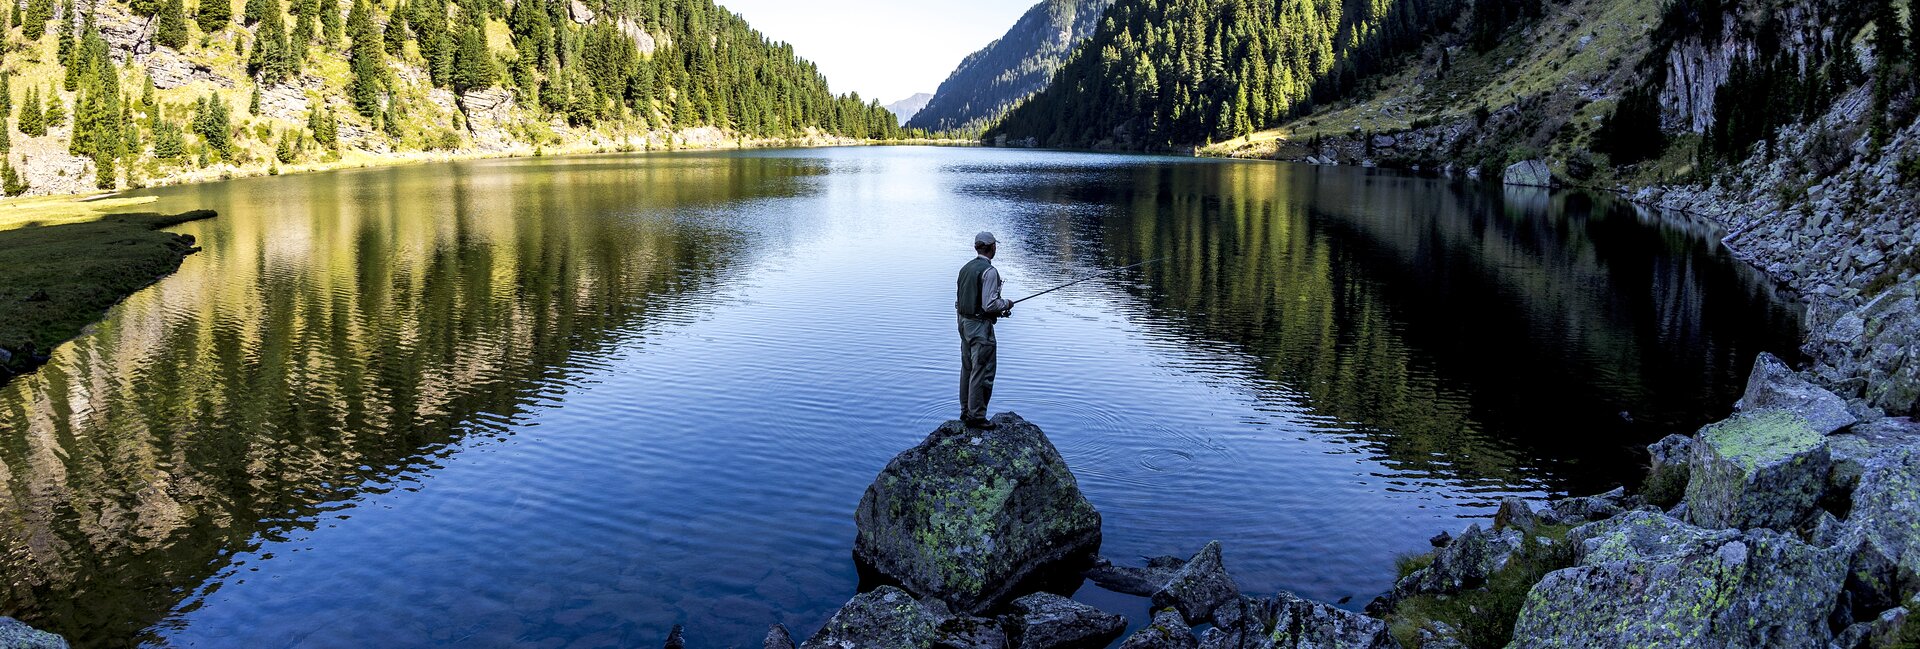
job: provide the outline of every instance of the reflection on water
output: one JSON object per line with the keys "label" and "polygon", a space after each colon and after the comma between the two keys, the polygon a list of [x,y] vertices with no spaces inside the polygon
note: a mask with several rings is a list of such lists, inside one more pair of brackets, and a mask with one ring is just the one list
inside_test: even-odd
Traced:
{"label": "reflection on water", "polygon": [[[1045,426],[1105,516],[1108,555],[1185,553],[1217,537],[1246,588],[1360,602],[1389,584],[1390,559],[1504,496],[1597,490],[1634,478],[1632,447],[1724,414],[1755,352],[1792,350],[1794,317],[1700,228],[1645,218],[1617,204],[1576,194],[1513,193],[1357,170],[1133,157],[975,150],[852,149],[479,162],[250,180],[159,190],[161,209],[215,208],[223,217],[183,227],[206,247],[174,276],[132,298],[38,373],[0,388],[0,560],[10,578],[0,610],[67,634],[82,646],[628,646],[658,642],[672,623],[687,623],[701,645],[753,644],[771,621],[810,631],[854,589],[851,511],[866,483],[890,456],[954,413],[951,277],[974,230],[993,229],[1009,241],[1000,263],[1015,295],[1097,269],[1166,256],[1166,261],[1028,303],[1001,327],[1002,383],[995,402]],[[1140,617],[1144,604],[1088,589],[1080,597]]]}

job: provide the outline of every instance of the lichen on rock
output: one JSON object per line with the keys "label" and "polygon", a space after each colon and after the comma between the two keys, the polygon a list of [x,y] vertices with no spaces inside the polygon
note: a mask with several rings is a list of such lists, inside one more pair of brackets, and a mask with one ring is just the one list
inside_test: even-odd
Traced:
{"label": "lichen on rock", "polygon": [[908,593],[890,586],[882,586],[872,591],[857,595],[844,606],[813,636],[801,645],[801,649],[930,649],[935,639],[938,619]]}
{"label": "lichen on rock", "polygon": [[1802,416],[1782,409],[1746,412],[1704,428],[1696,437],[1690,462],[1686,501],[1689,522],[1707,527],[1792,529],[1809,516],[1823,493],[1831,460],[1822,435]]}
{"label": "lichen on rock", "polygon": [[1514,629],[1513,648],[1662,646],[1685,647],[1821,647],[1832,637],[1827,622],[1840,593],[1847,563],[1840,549],[1814,547],[1787,535],[1767,530],[1707,530],[1656,512],[1636,511],[1574,529],[1567,540],[1577,544],[1577,566],[1550,573],[1531,590]]}
{"label": "lichen on rock", "polygon": [[1058,565],[1082,560],[1098,551],[1101,517],[1080,491],[1064,460],[1039,428],[1010,412],[996,416],[997,430],[970,430],[956,421],[943,424],[918,445],[896,456],[866,490],[857,512],[856,558],[910,591],[940,599],[960,613],[978,613],[1006,599],[1020,583]]}

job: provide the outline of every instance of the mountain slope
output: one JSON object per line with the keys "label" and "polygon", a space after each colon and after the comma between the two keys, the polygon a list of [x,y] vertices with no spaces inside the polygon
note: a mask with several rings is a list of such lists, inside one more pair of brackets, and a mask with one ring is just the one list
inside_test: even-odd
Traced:
{"label": "mountain slope", "polygon": [[[988,134],[1050,146],[1107,146],[1160,149],[1238,136],[1305,112],[1318,103],[1342,96],[1395,55],[1424,41],[1428,33],[1449,28],[1465,0],[1290,0],[1276,4],[1243,0],[1119,0],[1109,9],[1096,32],[1074,52],[1046,89],[1012,112]],[[1500,4],[1509,0],[1478,0],[1483,4]]]}
{"label": "mountain slope", "polygon": [[743,141],[860,140],[900,136],[897,120],[876,103],[832,94],[815,66],[709,0],[403,0],[205,0],[187,7],[178,0],[29,1],[5,34],[8,107],[21,113],[1,143],[9,167],[28,184],[8,193],[65,193],[294,169],[375,163],[383,159],[439,157],[454,153],[528,152],[736,144]]}
{"label": "mountain slope", "polygon": [[905,125],[912,117],[923,109],[934,96],[930,93],[917,93],[907,98],[886,106],[887,110],[897,116],[901,125]]}
{"label": "mountain slope", "polygon": [[1027,11],[1001,38],[964,59],[923,110],[907,123],[909,127],[934,131],[971,131],[994,121],[1014,105],[1042,89],[1073,48],[1095,30],[1103,13],[1115,0],[1044,0]]}

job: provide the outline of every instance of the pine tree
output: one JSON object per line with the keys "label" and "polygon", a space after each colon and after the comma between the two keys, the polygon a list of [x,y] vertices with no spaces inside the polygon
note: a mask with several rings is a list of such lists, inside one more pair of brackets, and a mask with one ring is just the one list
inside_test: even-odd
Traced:
{"label": "pine tree", "polygon": [[229,111],[223,99],[215,94],[196,101],[196,109],[192,124],[192,130],[201,137],[207,151],[218,159],[229,159],[232,152]]}
{"label": "pine tree", "polygon": [[315,38],[316,24],[314,15],[317,9],[316,0],[291,0],[289,8],[295,18],[295,25],[289,38],[289,53],[296,69],[304,67],[308,47]]}
{"label": "pine tree", "polygon": [[243,8],[243,20],[245,24],[250,25],[257,24],[269,17],[278,17],[280,12],[278,1],[272,0],[247,0]]}
{"label": "pine tree", "polygon": [[144,17],[152,17],[162,10],[163,0],[129,0],[128,5],[130,10],[136,15]]}
{"label": "pine tree", "polygon": [[231,0],[199,0],[195,16],[195,20],[202,32],[211,34],[223,29],[230,24],[232,17],[232,11]]}
{"label": "pine tree", "polygon": [[153,154],[156,159],[165,160],[175,160],[185,155],[185,144],[183,134],[179,125],[173,122],[164,120],[157,123],[153,131]]}
{"label": "pine tree", "polygon": [[456,90],[463,91],[471,89],[492,87],[497,77],[493,59],[486,45],[483,24],[484,18],[474,13],[467,13],[467,27],[462,29],[455,55],[455,65],[453,85]]}
{"label": "pine tree", "polygon": [[[10,156],[0,156],[0,189],[6,196],[20,196],[31,188],[17,169],[11,164]],[[26,160],[23,159],[23,167]]]}
{"label": "pine tree", "polygon": [[292,164],[296,159],[296,152],[291,131],[283,131],[278,138],[278,143],[276,147],[276,158],[280,164]]}
{"label": "pine tree", "polygon": [[164,0],[160,12],[154,34],[154,40],[156,44],[177,50],[184,47],[188,40],[188,33],[182,0]]}
{"label": "pine tree", "polygon": [[380,121],[383,134],[396,141],[404,136],[401,122],[401,114],[394,98],[390,98],[387,102]]}
{"label": "pine tree", "polygon": [[35,137],[45,136],[47,132],[46,128],[44,111],[40,97],[40,92],[38,86],[30,86],[22,105],[18,126],[19,130],[24,134]]}
{"label": "pine tree", "polygon": [[338,4],[338,0],[315,0],[318,7],[318,18],[322,26],[322,39],[328,44],[340,42],[342,35],[342,22]]}
{"label": "pine tree", "polygon": [[256,116],[260,114],[261,106],[261,92],[260,87],[257,83],[252,89],[249,99],[248,110],[248,114]]}
{"label": "pine tree", "polygon": [[357,112],[370,119],[380,111],[379,92],[380,72],[383,67],[380,39],[372,20],[372,9],[366,0],[355,0],[350,12],[347,29],[348,35],[352,41],[349,64],[352,74],[347,92]]}
{"label": "pine tree", "polygon": [[10,87],[10,80],[11,74],[4,72],[0,72],[0,121],[11,116],[13,105]]}
{"label": "pine tree", "polygon": [[1890,142],[1893,129],[1890,123],[1891,99],[1909,84],[1901,82],[1907,78],[1906,52],[1907,36],[1903,32],[1897,9],[1891,0],[1875,0],[1872,20],[1875,32],[1873,41],[1876,63],[1873,79],[1872,105],[1868,109],[1870,143],[1873,148],[1879,149]]}
{"label": "pine tree", "polygon": [[248,71],[259,79],[261,83],[274,83],[292,76],[296,70],[292,46],[287,35],[278,0],[261,0],[264,7],[255,38],[253,51],[248,64]]}
{"label": "pine tree", "polygon": [[55,128],[66,124],[67,114],[65,107],[59,94],[50,88],[48,93],[48,97],[44,120],[46,128]]}
{"label": "pine tree", "polygon": [[76,90],[82,70],[77,55],[78,50],[75,39],[75,30],[72,19],[75,14],[72,1],[63,3],[63,12],[57,26],[59,30],[59,37],[56,55],[65,67],[64,88],[69,91]]}
{"label": "pine tree", "polygon": [[37,41],[44,36],[48,22],[52,20],[54,15],[54,7],[53,0],[29,0],[21,24],[25,37],[31,41]]}
{"label": "pine tree", "polygon": [[4,117],[0,117],[0,154],[10,152],[11,148],[11,129],[7,119]]}

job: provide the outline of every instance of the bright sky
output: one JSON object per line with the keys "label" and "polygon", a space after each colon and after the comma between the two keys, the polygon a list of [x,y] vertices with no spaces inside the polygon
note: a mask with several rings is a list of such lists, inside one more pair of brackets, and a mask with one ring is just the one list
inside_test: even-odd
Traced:
{"label": "bright sky", "polygon": [[857,90],[863,99],[892,103],[918,92],[933,92],[963,58],[1003,35],[1023,13],[1039,0],[970,0],[964,3],[934,0],[717,0],[718,4],[743,16],[752,26],[773,39],[792,43],[800,56],[818,64],[836,94]]}

